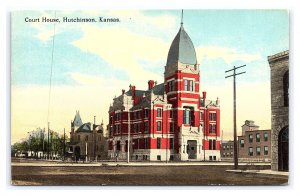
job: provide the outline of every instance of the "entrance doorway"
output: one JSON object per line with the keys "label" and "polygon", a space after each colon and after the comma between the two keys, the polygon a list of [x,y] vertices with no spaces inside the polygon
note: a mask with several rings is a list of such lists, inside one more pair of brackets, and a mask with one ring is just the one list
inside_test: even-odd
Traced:
{"label": "entrance doorway", "polygon": [[187,147],[188,159],[196,159],[197,157],[197,141],[195,140],[188,140],[187,143]]}
{"label": "entrance doorway", "polygon": [[78,161],[80,157],[80,148],[81,147],[77,146],[75,148],[75,160]]}
{"label": "entrance doorway", "polygon": [[287,126],[280,131],[278,139],[278,171],[288,171],[289,169],[289,131],[288,126]]}

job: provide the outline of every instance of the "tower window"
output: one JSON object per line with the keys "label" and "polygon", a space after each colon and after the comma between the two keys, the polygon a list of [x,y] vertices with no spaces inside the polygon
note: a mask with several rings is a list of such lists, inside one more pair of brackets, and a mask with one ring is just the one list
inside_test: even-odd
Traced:
{"label": "tower window", "polygon": [[216,124],[209,124],[209,133],[211,134],[215,134],[216,132]]}
{"label": "tower window", "polygon": [[163,109],[159,108],[157,110],[157,117],[161,117],[162,115],[162,110]]}
{"label": "tower window", "polygon": [[158,121],[157,124],[157,131],[161,131],[161,121]]}
{"label": "tower window", "polygon": [[193,80],[184,80],[184,91],[192,91],[194,90],[193,86],[194,88],[194,84]]}
{"label": "tower window", "polygon": [[168,83],[168,88],[169,92],[175,91],[174,90],[174,80],[173,80],[169,82]]}

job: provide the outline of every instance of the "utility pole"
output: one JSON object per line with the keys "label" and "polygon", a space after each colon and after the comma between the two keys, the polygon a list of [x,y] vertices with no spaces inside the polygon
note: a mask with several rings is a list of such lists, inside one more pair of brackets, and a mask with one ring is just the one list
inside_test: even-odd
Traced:
{"label": "utility pole", "polygon": [[226,78],[233,77],[233,100],[234,98],[233,105],[233,115],[234,133],[234,169],[238,169],[238,160],[237,143],[237,137],[236,120],[236,76],[242,74],[246,73],[247,72],[236,73],[236,70],[242,67],[244,67],[247,65],[241,65],[243,66],[235,67],[234,65],[233,69],[231,69],[224,72],[226,73],[232,71],[233,71],[233,74],[225,77]]}
{"label": "utility pole", "polygon": [[65,161],[65,129],[64,127],[64,131],[63,142],[63,158]]}
{"label": "utility pole", "polygon": [[49,137],[50,139],[49,134],[49,130],[50,122],[48,122],[48,136],[47,140],[48,140],[47,144],[48,146],[47,151],[47,155],[48,161],[50,159],[49,150],[50,146],[50,142]]}

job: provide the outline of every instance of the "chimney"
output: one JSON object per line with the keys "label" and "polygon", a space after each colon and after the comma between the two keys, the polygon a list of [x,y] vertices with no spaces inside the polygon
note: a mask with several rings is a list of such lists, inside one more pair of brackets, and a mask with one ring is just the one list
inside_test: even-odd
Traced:
{"label": "chimney", "polygon": [[206,98],[206,91],[204,91],[202,92],[203,96],[203,100],[207,99]]}
{"label": "chimney", "polygon": [[122,95],[126,94],[125,93],[125,89],[122,89]]}
{"label": "chimney", "polygon": [[94,116],[93,131],[94,130],[96,129],[96,116]]}
{"label": "chimney", "polygon": [[148,83],[148,90],[151,90],[154,86],[154,80],[149,80]]}
{"label": "chimney", "polygon": [[135,93],[136,87],[135,86],[131,86],[132,93],[132,97],[135,98],[136,92]]}

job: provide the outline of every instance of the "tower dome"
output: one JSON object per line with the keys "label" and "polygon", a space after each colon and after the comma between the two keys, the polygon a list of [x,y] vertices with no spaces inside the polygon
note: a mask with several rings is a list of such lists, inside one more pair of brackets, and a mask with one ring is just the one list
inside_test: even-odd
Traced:
{"label": "tower dome", "polygon": [[194,46],[190,38],[184,29],[182,23],[178,33],[177,34],[174,39],[169,50],[167,61],[167,66],[175,64],[179,62],[185,64],[189,64],[193,65],[197,64],[196,54]]}

